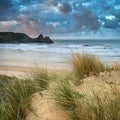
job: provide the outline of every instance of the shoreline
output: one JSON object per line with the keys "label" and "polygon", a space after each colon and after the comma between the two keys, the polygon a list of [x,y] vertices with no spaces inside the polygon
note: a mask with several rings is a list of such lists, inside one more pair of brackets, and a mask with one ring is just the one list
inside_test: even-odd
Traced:
{"label": "shoreline", "polygon": [[[53,120],[54,118],[58,118],[55,120],[68,120],[72,118],[71,116],[74,111],[76,112],[75,117],[80,114],[86,111],[85,116],[87,115],[90,109],[94,111],[94,108],[99,109],[99,105],[103,109],[105,113],[107,109],[108,114],[111,110],[112,111],[110,106],[109,108],[108,105],[114,105],[112,108],[116,108],[116,102],[118,107],[120,102],[118,100],[119,94],[113,94],[115,93],[119,93],[119,89],[115,91],[110,91],[111,86],[115,85],[116,88],[120,88],[120,82],[119,80],[120,76],[119,72],[120,68],[116,71],[110,70],[106,71],[105,66],[100,67],[102,64],[93,57],[84,55],[85,59],[84,59],[76,54],[76,58],[74,55],[74,61],[73,65],[73,69],[70,69],[70,63],[67,67],[64,63],[62,67],[60,63],[56,64],[55,62],[56,68],[52,66],[50,62],[47,63],[49,67],[43,67],[46,63],[42,64],[39,60],[39,64],[35,67],[47,69],[47,72],[43,70],[43,71],[31,74],[36,65],[30,62],[20,61],[3,61],[4,64],[0,64],[0,75],[2,72],[1,80],[9,80],[8,78],[14,76],[17,78],[12,78],[13,82],[8,82],[7,87],[5,82],[1,83],[4,87],[1,91],[8,94],[8,99],[10,104],[6,104],[9,106],[5,106],[5,112],[11,109],[11,104],[14,111],[21,111],[22,110],[25,116],[25,120],[35,120],[39,119],[46,120],[44,119]],[[71,103],[75,105],[73,110],[71,112]],[[15,113],[13,117],[16,116],[20,118],[21,116]],[[78,74],[83,75],[79,73],[84,73],[84,76],[77,76]],[[73,73],[66,71],[64,70],[73,70]],[[74,69],[77,64],[78,69]],[[97,74],[94,70],[98,69]],[[94,103],[90,104],[92,100]],[[113,100],[115,104],[111,103]],[[82,109],[81,113],[81,107],[86,109]],[[7,74],[9,76],[3,76]],[[2,101],[0,105],[3,105]],[[60,69],[60,67],[63,68],[64,69]],[[94,93],[92,96],[92,91]],[[112,95],[117,95],[113,97]],[[7,102],[5,100],[4,104]],[[25,105],[30,105],[30,107]],[[91,69],[91,65],[93,66]],[[88,71],[88,75],[86,74]],[[82,97],[82,101],[80,100]],[[68,107],[65,106],[68,105]],[[113,112],[110,113],[113,114]],[[97,94],[97,99],[96,97]],[[96,105],[97,102],[97,107]]]}

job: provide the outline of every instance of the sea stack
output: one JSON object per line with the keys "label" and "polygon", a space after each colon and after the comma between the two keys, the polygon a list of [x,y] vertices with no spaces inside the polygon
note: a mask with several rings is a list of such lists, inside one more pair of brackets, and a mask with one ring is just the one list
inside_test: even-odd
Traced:
{"label": "sea stack", "polygon": [[35,42],[46,43],[53,43],[53,41],[47,36],[43,37],[43,35],[41,33],[37,38],[33,38],[33,39]]}
{"label": "sea stack", "polygon": [[53,41],[48,37],[46,35],[44,38],[42,34],[41,34],[36,38],[32,38],[27,35],[23,33],[19,33],[9,32],[0,32],[0,43],[53,43]]}

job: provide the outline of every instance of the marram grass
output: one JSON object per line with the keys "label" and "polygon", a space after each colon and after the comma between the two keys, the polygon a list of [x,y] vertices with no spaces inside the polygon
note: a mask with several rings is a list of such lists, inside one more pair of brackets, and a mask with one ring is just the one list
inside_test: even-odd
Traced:
{"label": "marram grass", "polygon": [[79,85],[84,81],[82,81],[85,76],[95,75],[97,76],[102,72],[120,71],[120,64],[115,62],[116,63],[109,65],[111,64],[106,64],[103,62],[98,58],[97,57],[97,56],[90,54],[83,54],[75,53],[77,54],[73,54],[72,61],[73,75],[74,77],[72,78],[74,83],[77,85]]}
{"label": "marram grass", "polygon": [[106,92],[102,91],[102,89],[101,88],[101,92],[99,92],[95,90],[91,91],[92,93],[93,94],[89,96],[81,94],[82,92],[79,91],[79,92],[74,89],[69,85],[71,84],[64,84],[62,83],[58,85],[58,86],[52,94],[52,98],[56,101],[56,103],[62,107],[68,114],[70,118],[70,120],[120,120],[120,88],[114,85],[111,87],[110,91]]}
{"label": "marram grass", "polygon": [[[39,91],[39,87],[38,86],[34,81],[28,80],[22,80],[15,78],[11,78],[11,80],[6,83],[3,84],[1,81],[0,86],[0,91],[1,89],[0,94],[0,120],[25,120],[26,114],[26,109],[29,109],[30,111],[30,98],[32,94],[38,91]],[[5,76],[2,78],[4,82],[4,77],[6,80],[6,76]]]}
{"label": "marram grass", "polygon": [[97,75],[101,72],[105,70],[105,67],[103,63],[98,59],[97,58],[96,56],[88,54],[79,54],[77,53],[73,55],[72,60],[73,70],[75,74],[76,77],[80,79],[83,79],[85,75],[88,76],[91,74]]}
{"label": "marram grass", "polygon": [[84,76],[95,75],[99,75],[99,73],[107,70],[108,71],[119,71],[120,69],[120,65],[115,63],[113,66],[107,66],[104,64],[98,59],[93,55],[83,54],[75,54],[72,59],[74,78],[72,73],[71,72],[67,72],[67,74],[62,72],[62,74],[59,72],[53,73],[48,71],[48,69],[41,69],[37,68],[33,71],[31,72],[29,77],[24,79],[19,79],[15,77],[9,77],[5,75],[0,75],[0,120],[25,120],[27,113],[26,111],[32,111],[31,106],[30,108],[31,98],[32,94],[33,94],[42,90],[48,89],[49,85],[49,82],[56,82],[55,86],[53,87],[52,94],[51,98],[55,100],[57,104],[61,106],[68,114],[70,118],[70,120],[120,120],[120,90],[119,85],[113,85],[112,83],[110,91],[106,93],[101,90],[100,92],[93,91],[93,95],[89,96],[81,94],[82,92],[76,90],[71,83],[72,78],[73,78],[77,81],[74,82],[77,82],[84,78]]}
{"label": "marram grass", "polygon": [[55,100],[57,104],[61,106],[66,112],[67,113],[69,114],[70,118],[74,119],[75,120],[79,120],[77,115],[75,111],[76,108],[80,100],[83,99],[84,95],[83,95],[79,92],[74,90],[70,85],[68,82],[67,80],[67,82],[63,80],[61,81],[59,81],[57,87],[53,90],[52,91],[52,98]]}
{"label": "marram grass", "polygon": [[33,73],[30,73],[30,78],[37,83],[40,89],[42,90],[47,89],[49,81],[50,81],[52,76],[51,75],[48,71],[48,70],[44,68],[40,68],[36,67],[37,68],[33,68],[35,69],[31,72]]}
{"label": "marram grass", "polygon": [[0,120],[25,120],[26,114],[26,110],[29,111],[31,111],[30,104],[32,94],[33,94],[42,90],[47,89],[49,80],[50,78],[47,71],[44,69],[36,69],[38,70],[34,69],[36,70],[31,73],[31,77],[26,79],[19,79],[15,77],[9,77],[4,75],[0,75]]}

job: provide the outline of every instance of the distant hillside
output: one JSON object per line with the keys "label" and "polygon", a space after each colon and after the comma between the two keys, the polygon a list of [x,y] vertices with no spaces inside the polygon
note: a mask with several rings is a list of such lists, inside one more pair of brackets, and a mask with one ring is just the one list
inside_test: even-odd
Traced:
{"label": "distant hillside", "polygon": [[0,43],[53,43],[53,41],[48,37],[46,35],[44,38],[42,34],[41,34],[36,38],[32,38],[27,35],[23,33],[19,33],[9,32],[0,32]]}

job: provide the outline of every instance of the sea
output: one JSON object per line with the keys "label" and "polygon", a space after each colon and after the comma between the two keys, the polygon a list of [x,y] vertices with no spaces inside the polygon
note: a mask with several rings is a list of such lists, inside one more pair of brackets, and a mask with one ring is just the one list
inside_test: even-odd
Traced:
{"label": "sea", "polygon": [[52,65],[53,63],[56,64],[63,64],[65,63],[70,64],[71,62],[72,57],[75,53],[86,54],[84,53],[96,55],[97,57],[103,61],[108,63],[115,62],[120,62],[120,40],[96,40],[98,39],[90,40],[86,39],[88,40],[52,40],[55,42],[52,44],[48,44],[34,43],[30,43],[12,44],[0,44],[0,64],[5,65],[8,63],[5,61],[9,61],[8,65],[9,63],[10,65],[10,61],[13,66],[15,62],[27,63],[26,64],[26,65],[29,63],[40,64],[38,63],[45,64],[47,63]]}

